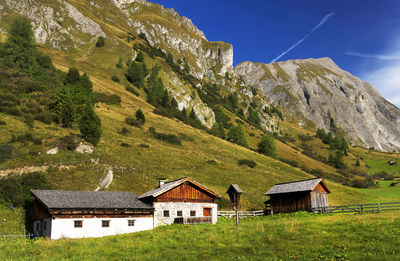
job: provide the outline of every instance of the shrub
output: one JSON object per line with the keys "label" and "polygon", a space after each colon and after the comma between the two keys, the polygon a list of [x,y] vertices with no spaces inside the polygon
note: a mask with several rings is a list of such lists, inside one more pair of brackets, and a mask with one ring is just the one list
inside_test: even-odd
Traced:
{"label": "shrub", "polygon": [[6,122],[0,120],[0,125],[6,125]]}
{"label": "shrub", "polygon": [[97,41],[96,43],[96,47],[97,47],[99,48],[104,46],[105,44],[105,40],[103,36],[100,36]]}
{"label": "shrub", "polygon": [[20,135],[16,137],[14,136],[12,140],[13,141],[22,142],[20,143],[32,142],[33,144],[40,145],[42,144],[42,140],[39,138],[35,138],[32,133],[25,133],[27,134]]}
{"label": "shrub", "polygon": [[126,127],[122,127],[121,132],[123,134],[127,134],[131,132],[126,128]]}
{"label": "shrub", "polygon": [[146,144],[140,144],[139,147],[147,149],[151,147],[150,146]]}
{"label": "shrub", "polygon": [[396,186],[400,183],[398,182],[393,182],[389,185],[391,186],[394,187],[392,186]]}
{"label": "shrub", "polygon": [[115,82],[119,83],[120,81],[119,77],[114,75],[114,77],[113,75],[111,79]]}
{"label": "shrub", "polygon": [[79,145],[81,141],[78,137],[73,135],[68,135],[70,136],[65,136],[58,139],[56,142],[57,147],[61,150],[75,151],[75,150]]}
{"label": "shrub", "polygon": [[127,86],[125,89],[130,92],[136,95],[136,96],[140,96],[140,95],[133,87]]}
{"label": "shrub", "polygon": [[256,162],[255,162],[252,160],[242,159],[238,161],[238,164],[241,165],[245,165],[251,168],[253,168],[257,166]]}
{"label": "shrub", "polygon": [[11,144],[0,144],[0,163],[1,163],[13,158],[14,148],[15,147]]}
{"label": "shrub", "polygon": [[290,165],[297,168],[299,167],[298,161],[297,163],[296,161],[287,159],[279,158],[280,161]]}
{"label": "shrub", "polygon": [[217,162],[214,160],[208,160],[207,163],[211,165],[217,165]]}
{"label": "shrub", "polygon": [[131,147],[131,145],[127,143],[121,143],[120,146],[125,147]]}
{"label": "shrub", "polygon": [[135,60],[135,61],[139,62],[143,62],[144,60],[144,56],[142,52],[139,52]]}
{"label": "shrub", "polygon": [[140,124],[137,120],[130,117],[128,117],[125,119],[125,123],[128,125],[138,127],[140,126]]}
{"label": "shrub", "polygon": [[364,179],[357,179],[353,180],[352,185],[353,187],[360,188],[367,188],[375,186],[376,184],[372,178],[370,177],[368,177]]}
{"label": "shrub", "polygon": [[121,101],[121,97],[115,94],[108,94],[96,92],[94,92],[94,99],[95,103],[101,102],[104,103],[109,104],[120,105]]}
{"label": "shrub", "polygon": [[123,69],[123,59],[124,58],[120,57],[117,64],[116,63],[116,67],[121,69],[122,67]]}
{"label": "shrub", "polygon": [[143,125],[145,122],[145,116],[142,110],[140,109],[138,109],[135,114],[136,118],[136,120],[140,123],[138,124]]}
{"label": "shrub", "polygon": [[172,144],[181,145],[181,141],[180,137],[177,136],[173,134],[158,133],[154,127],[150,127],[149,130],[149,131],[152,135],[155,138]]}
{"label": "shrub", "polygon": [[24,122],[29,128],[33,128],[34,126],[34,118],[30,115],[26,115],[24,118]]}

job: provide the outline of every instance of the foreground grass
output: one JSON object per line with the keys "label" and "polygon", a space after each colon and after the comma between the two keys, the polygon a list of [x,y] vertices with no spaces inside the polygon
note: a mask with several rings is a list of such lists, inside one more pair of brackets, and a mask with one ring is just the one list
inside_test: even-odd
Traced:
{"label": "foreground grass", "polygon": [[400,250],[398,246],[400,242],[400,211],[375,214],[363,214],[322,215],[303,213],[246,219],[242,221],[240,226],[236,227],[231,220],[220,219],[218,225],[204,225],[190,226],[176,225],[160,227],[155,230],[126,235],[93,239],[87,239],[47,241],[42,239],[34,241],[20,240],[0,241],[0,255],[6,260],[39,260],[43,259],[60,260],[186,260],[283,260],[291,259],[302,260],[395,260],[400,258]]}

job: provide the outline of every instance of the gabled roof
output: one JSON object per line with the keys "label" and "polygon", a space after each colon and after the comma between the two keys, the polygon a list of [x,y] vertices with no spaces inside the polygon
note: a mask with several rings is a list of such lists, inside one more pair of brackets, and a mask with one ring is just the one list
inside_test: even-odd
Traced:
{"label": "gabled roof", "polygon": [[277,184],[273,186],[270,190],[265,193],[265,195],[270,195],[287,193],[300,192],[305,192],[314,190],[317,185],[321,183],[321,184],[327,192],[327,194],[331,192],[325,181],[320,178],[314,178],[316,179],[312,179],[300,181],[285,183]]}
{"label": "gabled roof", "polygon": [[139,200],[137,195],[129,192],[99,191],[75,191],[53,190],[32,190],[31,192],[35,198],[39,200],[47,209],[123,209],[133,209],[150,210],[154,208],[150,205]]}
{"label": "gabled roof", "polygon": [[227,191],[228,192],[232,189],[238,194],[242,194],[243,192],[240,187],[236,184],[231,184]]}
{"label": "gabled roof", "polygon": [[220,198],[221,196],[204,186],[188,177],[187,177],[166,183],[157,188],[147,192],[139,196],[139,200],[140,199],[151,197],[157,197],[162,194],[184,183],[184,182],[188,182],[204,190],[210,194],[217,198]]}

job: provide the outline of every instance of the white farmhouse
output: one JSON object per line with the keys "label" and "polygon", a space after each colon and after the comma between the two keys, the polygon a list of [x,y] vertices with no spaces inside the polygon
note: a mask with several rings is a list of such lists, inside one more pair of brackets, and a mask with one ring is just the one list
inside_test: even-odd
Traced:
{"label": "white farmhouse", "polygon": [[31,190],[35,200],[34,205],[34,235],[46,237],[51,239],[70,238],[99,237],[129,233],[146,230],[150,230],[157,226],[178,223],[188,224],[211,223],[215,224],[217,220],[217,205],[214,200],[221,196],[188,177],[166,183],[161,181],[157,188],[139,196],[129,192],[93,191]]}
{"label": "white farmhouse", "polygon": [[31,191],[35,199],[34,206],[35,217],[34,226],[34,236],[43,236],[51,239],[68,238],[100,237],[105,236],[121,234],[154,229],[153,214],[154,210],[152,206],[143,202],[138,199],[137,195],[129,192],[120,192],[102,191],[98,192],[86,191],[35,190]]}
{"label": "white farmhouse", "polygon": [[206,187],[187,177],[166,183],[161,180],[157,188],[141,195],[139,199],[148,204],[152,204],[154,208],[154,226],[165,225],[176,223],[192,224],[201,223],[211,223],[215,224],[217,221],[217,205],[214,200],[221,196]]}

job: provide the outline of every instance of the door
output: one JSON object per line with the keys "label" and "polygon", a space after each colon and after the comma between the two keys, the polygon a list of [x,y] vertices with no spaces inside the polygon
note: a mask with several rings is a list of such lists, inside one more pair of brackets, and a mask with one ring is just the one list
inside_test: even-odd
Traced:
{"label": "door", "polygon": [[203,217],[211,217],[211,210],[213,209],[209,208],[203,208]]}

